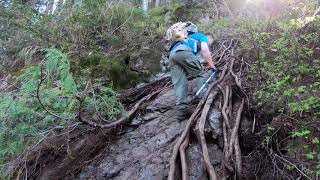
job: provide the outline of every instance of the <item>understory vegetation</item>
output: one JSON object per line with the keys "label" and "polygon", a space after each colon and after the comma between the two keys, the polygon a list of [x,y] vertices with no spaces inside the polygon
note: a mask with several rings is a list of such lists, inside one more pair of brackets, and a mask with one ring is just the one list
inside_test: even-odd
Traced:
{"label": "understory vegetation", "polygon": [[[299,5],[292,6],[285,10],[283,14],[267,18],[259,17],[241,17],[235,20],[231,18],[227,18],[212,22],[206,23],[202,25],[205,30],[211,32],[216,32],[217,39],[223,39],[230,36],[240,41],[243,51],[243,59],[240,60],[245,64],[249,64],[249,73],[243,80],[246,85],[247,93],[247,97],[252,98],[250,106],[255,110],[255,116],[267,115],[270,119],[267,124],[262,125],[265,129],[261,144],[256,146],[265,149],[268,153],[271,161],[277,166],[277,162],[285,166],[285,170],[279,170],[285,177],[290,178],[286,173],[293,174],[297,173],[297,168],[310,177],[320,177],[320,145],[319,141],[320,97],[320,46],[319,48],[320,40],[319,36],[320,18],[313,13],[319,11],[317,2],[310,2],[303,11]],[[279,158],[279,155],[286,158]]]}
{"label": "understory vegetation", "polygon": [[[39,142],[52,132],[70,126],[78,121],[79,98],[84,98],[84,105],[83,109],[93,122],[109,123],[126,114],[124,106],[120,103],[118,90],[131,87],[138,83],[145,75],[131,70],[130,63],[130,56],[139,56],[139,49],[145,47],[152,46],[162,39],[166,25],[176,20],[174,14],[181,5],[165,6],[149,10],[148,14],[140,8],[128,3],[119,3],[111,1],[89,0],[80,5],[68,3],[62,8],[57,8],[54,14],[50,13],[50,8],[43,12],[34,8],[41,6],[33,2],[9,1],[2,2],[0,9],[1,34],[0,32],[1,57],[0,76],[1,80],[12,85],[10,89],[1,91],[0,103],[0,165],[0,179],[6,179],[7,175],[4,169],[4,165],[17,155],[31,148],[33,144]],[[8,75],[15,77],[8,81],[4,78]]]}
{"label": "understory vegetation", "polygon": [[[0,162],[3,163],[11,157],[20,153],[27,147],[47,136],[51,132],[56,129],[61,129],[75,123],[79,106],[79,102],[76,98],[81,96],[85,96],[85,108],[90,115],[92,120],[99,121],[113,121],[124,113],[124,108],[118,99],[118,95],[112,88],[112,86],[103,86],[98,80],[92,81],[85,79],[79,79],[75,80],[70,72],[70,63],[66,55],[56,49],[42,49],[38,51],[32,51],[25,63],[26,67],[22,71],[20,76],[18,76],[17,80],[21,86],[9,92],[1,92],[0,116],[1,120],[1,128],[0,137],[1,141],[0,148]],[[43,61],[35,63],[31,61],[33,56],[37,53],[41,53],[36,56],[43,56]]]}
{"label": "understory vegetation", "polygon": [[[281,13],[268,17],[249,10],[259,5],[253,3],[245,10],[237,12],[230,4],[232,13],[222,12],[210,6],[201,13],[198,11],[204,7],[195,5],[192,9],[189,5],[174,4],[151,9],[146,12],[132,3],[118,3],[102,0],[85,0],[81,6],[66,3],[63,8],[58,8],[54,14],[36,11],[33,2],[12,1],[10,7],[0,3],[0,83],[5,82],[11,87],[0,91],[0,179],[6,179],[11,176],[5,171],[11,160],[41,141],[52,132],[67,128],[78,122],[79,106],[92,121],[103,124],[107,124],[127,115],[126,108],[120,101],[120,91],[126,88],[133,87],[154,72],[146,72],[142,69],[133,67],[138,63],[143,64],[137,60],[145,50],[154,49],[164,51],[164,34],[169,24],[177,21],[194,20],[202,32],[209,32],[213,34],[215,42],[212,53],[218,52],[220,46],[225,47],[224,40],[231,39],[238,42],[241,48],[236,57],[241,57],[242,65],[248,67],[248,74],[238,74],[242,81],[253,117],[262,121],[252,125],[258,127],[260,140],[256,147],[267,152],[269,160],[276,165],[282,164],[283,169],[279,170],[281,177],[297,177],[301,172],[312,179],[320,177],[320,45],[320,19],[316,12],[320,9],[317,1],[311,1],[306,4],[292,4],[283,9]],[[9,73],[12,79],[5,79]],[[84,100],[83,104],[80,103],[80,98]],[[221,57],[213,57],[217,60]]]}

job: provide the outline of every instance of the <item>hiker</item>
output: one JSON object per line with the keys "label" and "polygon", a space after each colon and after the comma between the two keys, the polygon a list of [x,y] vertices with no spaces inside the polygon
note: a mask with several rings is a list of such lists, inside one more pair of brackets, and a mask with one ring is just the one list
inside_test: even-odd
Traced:
{"label": "hiker", "polygon": [[[189,114],[190,116],[190,111],[188,107],[187,97],[188,87],[187,76],[191,76],[193,78],[193,87],[197,90],[200,88],[206,79],[204,69],[213,70],[216,69],[213,63],[209,49],[208,44],[208,38],[203,34],[198,32],[196,27],[193,23],[189,22],[178,22],[171,26],[167,31],[167,40],[171,41],[172,43],[169,49],[169,64],[172,82],[174,86],[176,98],[176,106],[179,111],[180,120],[186,119]],[[204,68],[201,66],[200,59],[203,58],[207,64]],[[202,96],[205,92],[203,90]]]}

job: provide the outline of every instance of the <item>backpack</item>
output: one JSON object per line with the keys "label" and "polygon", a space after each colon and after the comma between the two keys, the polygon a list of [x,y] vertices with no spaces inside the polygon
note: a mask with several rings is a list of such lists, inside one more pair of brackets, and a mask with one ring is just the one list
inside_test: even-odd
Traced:
{"label": "backpack", "polygon": [[174,24],[167,30],[166,34],[166,38],[167,40],[176,42],[184,39],[188,36],[188,34],[186,26],[188,24],[181,22],[179,22]]}
{"label": "backpack", "polygon": [[188,22],[178,22],[174,24],[168,29],[166,34],[167,40],[173,41],[174,43],[170,46],[169,51],[171,51],[175,49],[177,47],[182,44],[186,46],[195,54],[197,54],[200,50],[200,43],[195,39],[188,37],[188,35],[198,32],[197,27],[197,26],[190,21],[186,21]]}
{"label": "backpack", "polygon": [[199,32],[198,31],[198,30],[197,26],[190,21],[187,21],[186,24],[186,26],[185,26],[187,30],[188,34],[189,35],[195,33]]}
{"label": "backpack", "polygon": [[200,45],[198,41],[192,38],[186,38],[188,39],[178,41],[174,43],[170,46],[169,51],[173,51],[174,49],[180,45],[184,45],[191,49],[193,53],[193,54],[197,54],[201,49],[200,50]]}

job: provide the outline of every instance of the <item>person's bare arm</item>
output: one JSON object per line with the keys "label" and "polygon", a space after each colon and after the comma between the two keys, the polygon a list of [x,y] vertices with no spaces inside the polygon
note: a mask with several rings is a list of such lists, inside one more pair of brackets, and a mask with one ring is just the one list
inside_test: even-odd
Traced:
{"label": "person's bare arm", "polygon": [[207,62],[209,67],[212,68],[216,69],[213,62],[209,48],[207,43],[203,42],[201,42],[201,52],[203,57],[206,61]]}

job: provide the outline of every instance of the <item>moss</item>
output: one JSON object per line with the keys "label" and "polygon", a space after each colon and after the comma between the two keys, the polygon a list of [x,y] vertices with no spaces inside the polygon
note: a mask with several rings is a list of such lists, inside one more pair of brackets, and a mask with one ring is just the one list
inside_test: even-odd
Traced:
{"label": "moss", "polygon": [[110,58],[103,54],[99,53],[92,53],[89,55],[84,55],[79,58],[74,59],[72,62],[72,71],[75,75],[80,76],[86,76],[89,78],[102,78],[107,82],[113,85],[113,87],[119,90],[122,89],[129,88],[133,86],[146,79],[147,75],[145,74],[140,74],[129,69],[128,62],[129,55],[124,55],[113,58]]}

